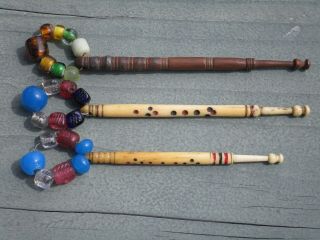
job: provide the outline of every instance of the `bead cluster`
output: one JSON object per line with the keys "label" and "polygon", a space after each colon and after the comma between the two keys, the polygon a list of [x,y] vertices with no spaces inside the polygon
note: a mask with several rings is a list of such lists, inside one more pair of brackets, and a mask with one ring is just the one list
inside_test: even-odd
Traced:
{"label": "bead cluster", "polygon": [[54,40],[61,40],[66,45],[70,45],[74,55],[77,57],[84,56],[88,56],[90,53],[90,48],[88,44],[86,39],[82,38],[78,38],[76,30],[59,25],[54,26],[48,23],[43,25],[42,25],[36,35],[28,39],[25,43],[26,48],[29,56],[32,60],[38,62],[41,70],[45,72],[50,74],[55,77],[62,78],[65,80],[71,80],[75,81],[80,79],[79,69],[73,66],[67,66],[61,62],[57,62],[56,59],[49,55],[49,50],[48,46],[47,41]]}
{"label": "bead cluster", "polygon": [[32,60],[38,62],[41,70],[63,80],[50,79],[46,79],[38,86],[29,86],[24,89],[21,95],[20,99],[22,107],[26,110],[33,113],[31,119],[31,123],[36,127],[41,129],[48,128],[54,131],[44,133],[37,138],[37,142],[36,149],[39,145],[42,149],[48,149],[58,146],[76,151],[75,156],[70,160],[58,164],[51,169],[45,169],[46,159],[43,153],[35,149],[23,156],[20,160],[20,167],[23,172],[30,176],[34,176],[34,181],[35,185],[43,189],[49,189],[53,183],[57,185],[65,184],[73,180],[77,174],[81,175],[89,171],[90,167],[90,163],[86,156],[93,148],[93,142],[89,139],[80,140],[79,134],[69,129],[79,125],[84,121],[84,117],[78,109],[74,110],[66,114],[59,112],[52,113],[48,116],[41,111],[46,105],[48,101],[48,96],[57,94],[64,99],[75,101],[80,107],[89,103],[91,99],[89,94],[82,88],[77,88],[75,81],[79,79],[79,69],[73,66],[65,66],[65,64],[56,61],[49,53],[47,41],[54,40],[61,40],[65,45],[70,45],[75,56],[84,56],[90,54],[90,49],[86,40],[82,38],[78,38],[77,32],[73,29],[58,25],[44,24],[39,29],[38,34],[28,39],[25,44],[27,52]]}
{"label": "bead cluster", "polygon": [[[85,139],[79,142],[79,136],[77,133],[73,132],[78,137],[70,139],[68,133],[64,132],[60,132],[60,137],[57,137],[57,141],[60,141],[61,146],[71,148],[75,150],[76,155],[70,160],[61,163],[54,166],[51,170],[45,169],[46,159],[43,153],[37,150],[32,151],[24,155],[20,160],[20,167],[22,171],[26,174],[30,176],[34,176],[34,182],[36,186],[42,189],[49,189],[54,182],[57,185],[67,184],[75,178],[77,174],[81,175],[89,171],[90,167],[90,161],[84,156],[93,150],[93,142],[89,139]],[[68,131],[67,129],[62,131]],[[77,138],[77,141],[73,140]]]}

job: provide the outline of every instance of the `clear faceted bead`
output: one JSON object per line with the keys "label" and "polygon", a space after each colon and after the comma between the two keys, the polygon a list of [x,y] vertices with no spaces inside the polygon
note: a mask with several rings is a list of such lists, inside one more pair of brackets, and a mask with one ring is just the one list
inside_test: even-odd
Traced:
{"label": "clear faceted bead", "polygon": [[56,147],[58,144],[57,140],[56,139],[56,133],[54,132],[48,132],[44,133],[38,137],[36,145],[37,144],[39,144],[43,149],[47,149]]}
{"label": "clear faceted bead", "polygon": [[48,125],[48,118],[45,113],[41,112],[37,112],[33,113],[33,114],[31,118],[31,121],[32,125],[38,128],[43,129],[47,127]]}
{"label": "clear faceted bead", "polygon": [[42,89],[43,88],[47,95],[54,95],[59,93],[60,91],[60,85],[61,81],[56,79],[43,79],[43,80],[40,85],[41,85]]}
{"label": "clear faceted bead", "polygon": [[42,169],[38,171],[37,172],[34,178],[34,184],[38,187],[45,190],[50,188],[54,181],[54,177],[52,171],[47,169]]}

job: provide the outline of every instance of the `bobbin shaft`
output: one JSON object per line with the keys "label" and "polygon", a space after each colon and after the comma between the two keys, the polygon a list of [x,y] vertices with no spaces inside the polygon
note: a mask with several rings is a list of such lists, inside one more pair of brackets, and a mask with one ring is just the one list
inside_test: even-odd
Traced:
{"label": "bobbin shaft", "polygon": [[122,165],[126,164],[153,165],[229,165],[235,163],[248,163],[263,162],[273,164],[278,163],[282,163],[284,159],[282,154],[256,155],[237,155],[232,153],[224,152],[92,152],[87,155],[87,157],[92,163],[97,164],[109,164]]}
{"label": "bobbin shaft", "polygon": [[175,105],[153,104],[100,104],[96,105],[90,104],[82,107],[81,112],[85,115],[93,117],[114,118],[112,117],[125,118],[137,118],[152,117],[156,118],[187,117],[252,117],[278,115],[290,115],[295,117],[306,116],[310,113],[310,109],[308,105],[302,106],[296,105],[292,107],[264,107],[256,105]]}
{"label": "bobbin shaft", "polygon": [[92,57],[84,56],[75,58],[75,64],[78,68],[96,71],[117,72],[155,71],[248,71],[256,69],[280,69],[303,70],[310,68],[310,61],[307,59],[303,61],[299,59],[295,59],[291,61],[269,60],[256,60],[253,58],[239,58],[211,57],[170,57],[166,58],[154,57],[120,57],[116,56],[114,57],[110,56],[98,57],[99,56]]}

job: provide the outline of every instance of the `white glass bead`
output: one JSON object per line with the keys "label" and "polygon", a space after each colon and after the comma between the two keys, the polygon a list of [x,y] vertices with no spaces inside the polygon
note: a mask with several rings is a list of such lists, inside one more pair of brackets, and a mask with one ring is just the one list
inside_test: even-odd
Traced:
{"label": "white glass bead", "polygon": [[48,118],[45,113],[41,112],[37,112],[33,113],[33,114],[31,118],[31,122],[33,126],[38,128],[43,129],[47,127],[48,125]]}
{"label": "white glass bead", "polygon": [[47,169],[42,169],[38,171],[37,172],[34,178],[34,184],[38,187],[45,190],[50,188],[54,181],[54,177],[52,171],[51,171]]}
{"label": "white glass bead", "polygon": [[44,90],[48,96],[58,94],[60,91],[60,85],[61,81],[56,79],[43,79],[43,80],[40,85]]}
{"label": "white glass bead", "polygon": [[41,148],[46,149],[53,148],[57,146],[58,144],[56,138],[56,133],[54,132],[46,132],[39,136],[36,142],[38,142],[35,144],[39,144]]}
{"label": "white glass bead", "polygon": [[73,53],[76,57],[81,57],[85,55],[89,55],[90,53],[90,48],[86,39],[82,38],[78,38],[71,42],[71,46]]}

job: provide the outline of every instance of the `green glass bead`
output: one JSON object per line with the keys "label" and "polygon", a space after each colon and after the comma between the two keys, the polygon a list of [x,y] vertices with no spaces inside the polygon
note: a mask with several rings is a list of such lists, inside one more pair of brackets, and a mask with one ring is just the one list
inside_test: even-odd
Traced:
{"label": "green glass bead", "polygon": [[76,31],[77,30],[75,30],[71,28],[68,28],[64,30],[63,35],[63,39],[67,41],[67,42],[71,42],[75,40],[76,39],[78,35]]}
{"label": "green glass bead", "polygon": [[53,76],[58,77],[63,77],[64,75],[65,70],[66,68],[65,64],[61,63],[62,62],[57,62],[53,64],[50,69],[50,72]]}
{"label": "green glass bead", "polygon": [[79,70],[77,67],[73,66],[67,66],[64,72],[64,76],[63,79],[66,80],[76,81],[80,79],[80,75]]}

